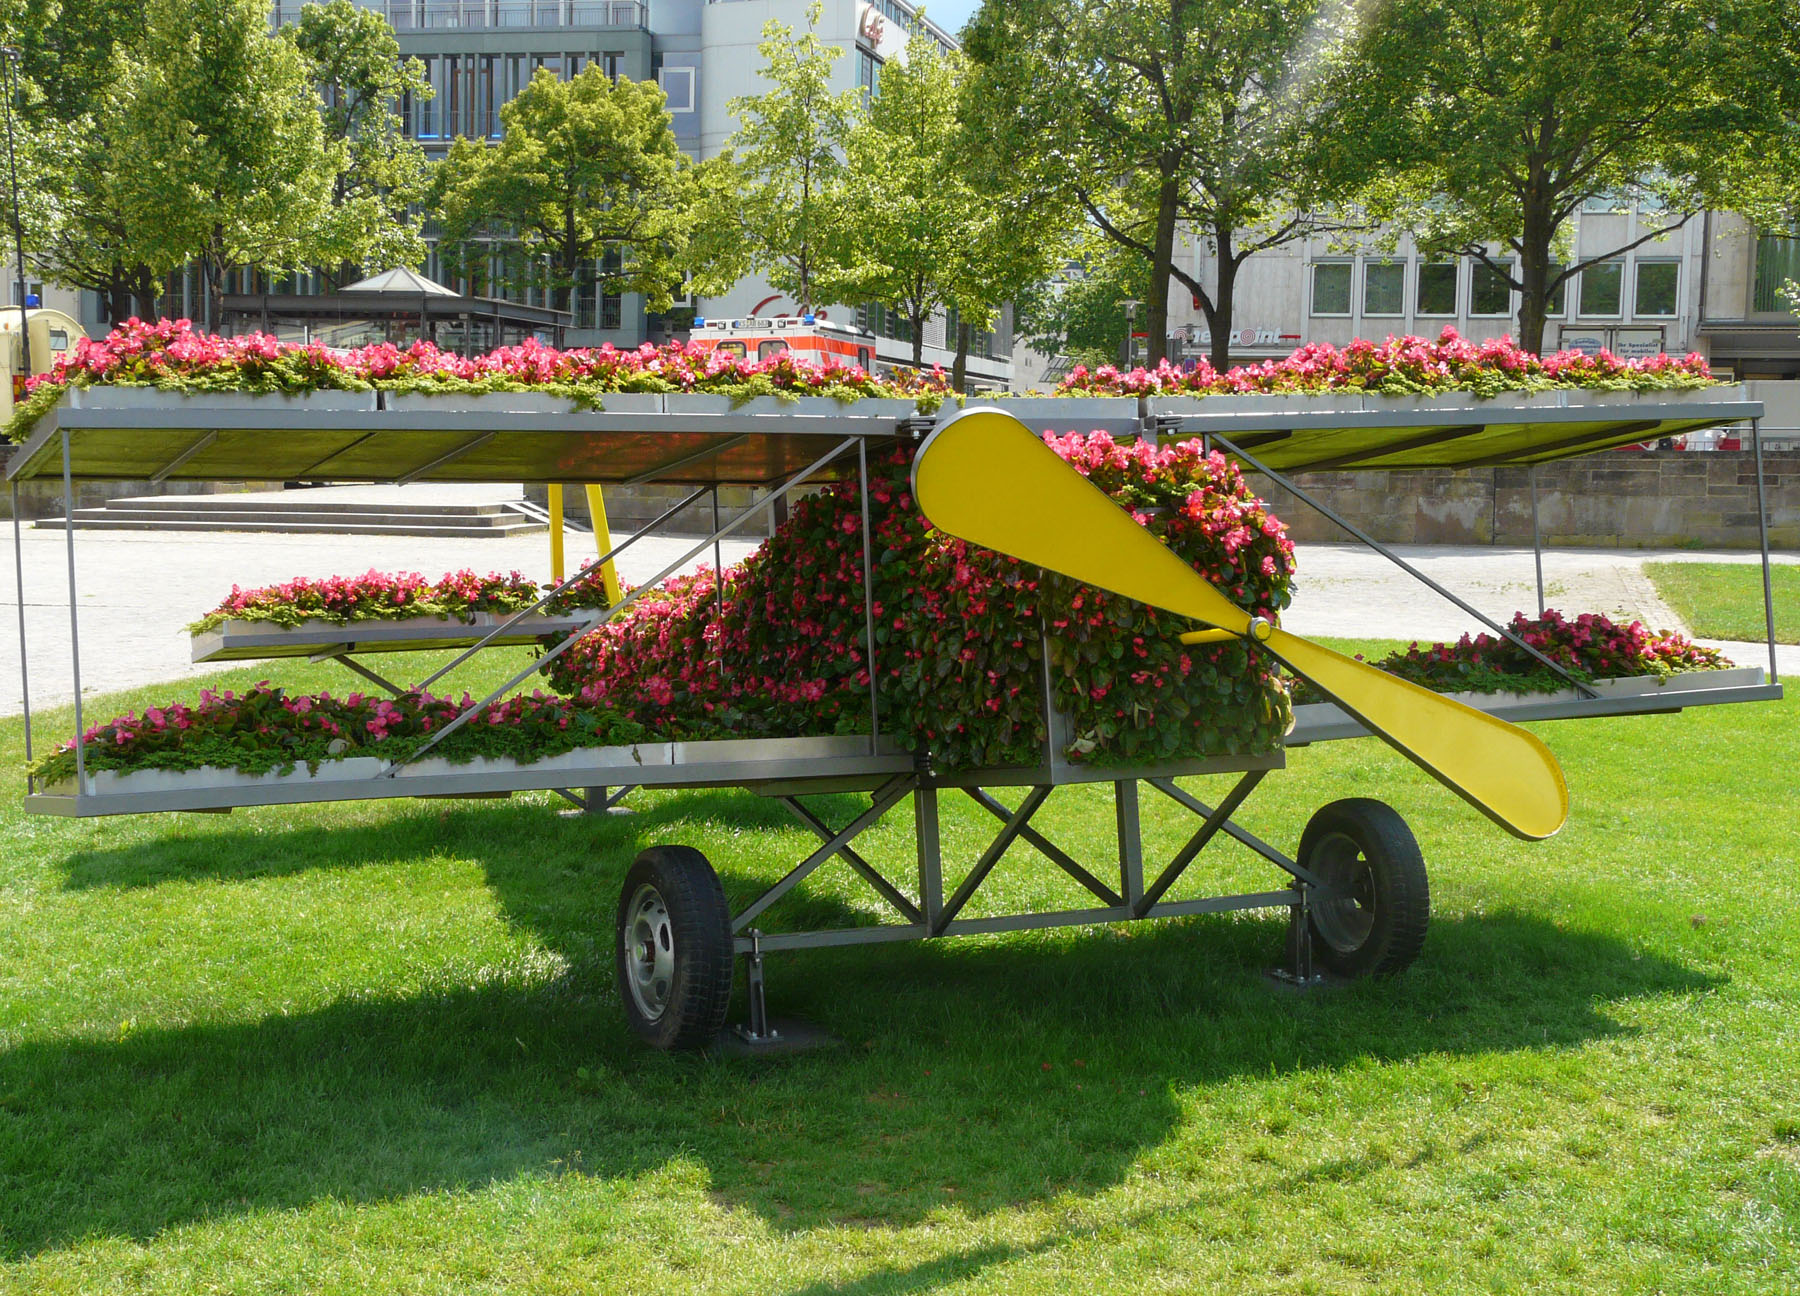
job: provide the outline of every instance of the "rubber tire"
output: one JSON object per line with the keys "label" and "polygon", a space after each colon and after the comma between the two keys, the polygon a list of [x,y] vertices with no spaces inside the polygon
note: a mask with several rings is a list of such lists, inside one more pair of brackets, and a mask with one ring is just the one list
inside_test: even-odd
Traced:
{"label": "rubber tire", "polygon": [[[725,1024],[732,990],[735,954],[729,909],[717,873],[700,851],[681,845],[656,845],[640,853],[625,876],[615,922],[615,975],[626,1018],[634,1032],[651,1045],[661,1050],[693,1050],[709,1047]],[[627,931],[628,911],[639,888],[646,885],[656,888],[667,910],[673,948],[673,967],[666,1003],[658,1016],[646,1016],[631,992]]]}
{"label": "rubber tire", "polygon": [[[1353,916],[1321,911],[1322,906],[1340,902],[1322,901],[1309,907],[1314,966],[1342,977],[1397,975],[1411,965],[1421,951],[1429,923],[1429,884],[1419,845],[1402,817],[1384,802],[1366,798],[1347,798],[1322,807],[1308,822],[1299,844],[1298,863],[1331,881],[1330,872],[1356,864],[1345,860],[1346,841],[1354,845],[1367,870],[1360,870],[1363,895]],[[1357,926],[1365,914],[1369,919],[1367,934],[1355,933],[1360,939],[1346,940],[1343,919],[1350,916]]]}

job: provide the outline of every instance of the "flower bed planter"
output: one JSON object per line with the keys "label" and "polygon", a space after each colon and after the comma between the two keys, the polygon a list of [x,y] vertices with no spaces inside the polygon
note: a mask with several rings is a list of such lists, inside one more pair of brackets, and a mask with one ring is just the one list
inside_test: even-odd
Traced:
{"label": "flower bed planter", "polygon": [[[88,773],[80,789],[81,795],[167,794],[191,789],[197,786],[234,788],[244,790],[373,779],[386,763],[375,757],[353,757],[320,762],[316,775],[301,765],[285,773],[248,774],[234,769],[210,766],[189,769],[105,770]],[[75,777],[56,781],[42,790],[48,795],[71,796],[77,793]]]}
{"label": "flower bed planter", "polygon": [[[365,619],[346,622],[322,619],[307,620],[291,627],[265,620],[232,620],[192,635],[192,661],[201,662],[311,656],[334,646],[360,653],[404,651],[465,647],[481,641],[490,630],[511,620],[510,614],[477,612],[469,622],[432,616],[398,619]],[[558,615],[535,614],[522,619],[507,634],[490,642],[490,646],[530,645],[547,636],[588,629],[599,614],[585,611]]]}
{"label": "flower bed planter", "polygon": [[[1734,667],[1730,669],[1689,671],[1667,676],[1647,675],[1595,680],[1591,685],[1601,703],[1619,703],[1641,698],[1646,712],[1710,703],[1707,695],[1763,685],[1765,673],[1762,667]],[[1570,717],[1588,713],[1632,714],[1632,709],[1609,706],[1598,708],[1578,690],[1571,688],[1545,693],[1461,692],[1444,695],[1471,707],[1510,721]],[[1333,702],[1315,702],[1294,706],[1295,724],[1287,739],[1290,745],[1360,735],[1362,727]]]}
{"label": "flower bed planter", "polygon": [[372,391],[313,390],[296,394],[273,392],[223,391],[184,392],[143,385],[69,386],[65,398],[70,409],[101,410],[136,409],[201,410],[301,409],[357,412],[377,409],[377,393]]}
{"label": "flower bed planter", "polygon": [[915,416],[918,404],[912,398],[865,398],[851,402],[842,402],[829,396],[802,396],[792,399],[773,396],[755,396],[743,401],[726,394],[700,393],[673,393],[659,398],[666,414],[729,415],[780,415],[786,417],[841,417],[853,415],[858,418],[898,420]]}

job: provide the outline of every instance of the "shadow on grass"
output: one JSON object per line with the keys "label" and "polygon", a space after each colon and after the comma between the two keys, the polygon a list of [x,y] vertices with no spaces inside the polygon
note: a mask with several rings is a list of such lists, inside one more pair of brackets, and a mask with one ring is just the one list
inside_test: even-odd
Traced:
{"label": "shadow on grass", "polygon": [[[1248,1076],[1318,1073],[1417,1056],[1570,1047],[1620,1032],[1604,1006],[1643,995],[1700,993],[1712,980],[1605,935],[1564,931],[1530,916],[1500,913],[1437,922],[1419,964],[1406,977],[1304,996],[1272,991],[1259,974],[1281,946],[1281,920],[1200,919],[1134,927],[778,956],[769,963],[774,1008],[808,1017],[847,1038],[847,1047],[779,1062],[662,1056],[643,1049],[625,1029],[591,929],[597,892],[606,911],[629,853],[672,820],[705,813],[690,796],[630,820],[546,821],[541,806],[427,812],[379,826],[208,834],[184,875],[235,877],[286,869],[295,856],[361,862],[420,850],[420,837],[481,859],[507,917],[576,960],[568,975],[547,985],[487,984],[401,998],[364,997],[262,1022],[137,1031],[114,1040],[33,1040],[0,1055],[0,1254],[11,1260],[96,1235],[141,1238],[218,1214],[479,1188],[522,1175],[644,1176],[681,1157],[704,1163],[715,1199],[785,1227],[910,1225],[949,1202],[972,1214],[1111,1186],[1181,1124],[1184,1091]],[[76,857],[74,885],[141,886],[171,874],[166,842]],[[912,1290],[1006,1257],[978,1252],[870,1278],[870,1290]],[[854,921],[831,901],[813,901],[812,921]],[[592,861],[579,880],[544,859],[573,855]],[[733,822],[761,812],[732,796]]]}

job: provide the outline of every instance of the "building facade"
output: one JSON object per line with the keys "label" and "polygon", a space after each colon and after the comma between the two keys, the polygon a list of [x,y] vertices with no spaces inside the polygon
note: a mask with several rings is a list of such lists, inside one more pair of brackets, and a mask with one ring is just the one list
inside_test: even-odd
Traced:
{"label": "building facade", "polygon": [[[728,107],[733,99],[765,90],[757,44],[771,19],[805,31],[809,0],[354,0],[385,15],[406,57],[419,59],[434,93],[429,99],[409,97],[397,107],[406,130],[435,161],[457,137],[499,139],[501,107],[543,67],[566,79],[597,63],[610,75],[657,82],[664,89],[677,143],[698,161],[724,151],[738,123]],[[593,283],[575,295],[570,345],[634,345],[681,335],[694,317],[731,317],[792,311],[795,306],[760,279],[749,278],[718,298],[689,297],[664,314],[650,313],[640,295],[601,293]],[[833,66],[834,88],[875,90],[881,66],[903,50],[913,30],[923,29],[949,49],[955,42],[904,0],[826,0],[815,34],[842,53]],[[911,341],[904,322],[877,308],[850,303],[828,309],[834,318],[858,322],[876,334],[882,362],[911,363]],[[996,330],[976,336],[969,372],[979,382],[1004,385],[1011,381],[1009,311]],[[924,363],[952,363],[956,320],[939,316],[926,325]],[[473,287],[447,271],[434,249],[423,269],[427,277],[465,291]],[[275,27],[298,20],[303,0],[279,0],[270,13]],[[497,251],[482,285],[504,284],[502,259]],[[544,305],[534,288],[502,292],[532,305]]]}

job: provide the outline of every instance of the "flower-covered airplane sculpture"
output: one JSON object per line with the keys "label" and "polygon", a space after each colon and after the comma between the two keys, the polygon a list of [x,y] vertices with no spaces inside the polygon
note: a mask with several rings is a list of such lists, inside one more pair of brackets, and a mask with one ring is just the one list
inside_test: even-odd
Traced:
{"label": "flower-covered airplane sculpture", "polygon": [[1187,644],[1242,638],[1267,652],[1324,693],[1376,735],[1510,832],[1524,839],[1544,839],[1561,829],[1569,811],[1566,785],[1555,757],[1539,739],[1521,728],[1289,633],[1235,605],[1065,462],[1011,414],[996,408],[971,408],[935,429],[922,446],[913,469],[914,495],[928,520],[941,531],[1077,580],[1188,617],[1209,627],[1181,636]]}

